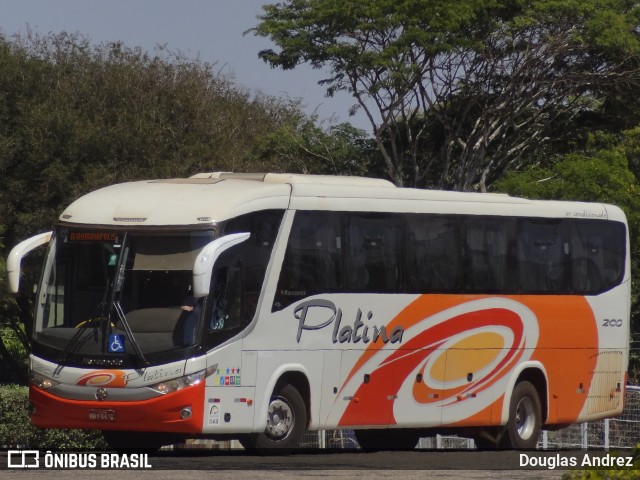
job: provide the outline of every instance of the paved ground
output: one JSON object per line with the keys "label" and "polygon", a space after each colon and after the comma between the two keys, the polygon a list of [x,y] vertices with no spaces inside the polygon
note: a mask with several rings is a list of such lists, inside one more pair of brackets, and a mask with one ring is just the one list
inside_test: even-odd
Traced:
{"label": "paved ground", "polygon": [[[89,473],[83,473],[80,478],[88,478],[98,480],[191,480],[197,478],[212,478],[223,480],[243,480],[254,479],[258,480],[275,479],[295,480],[300,479],[315,479],[319,478],[345,480],[366,479],[370,480],[389,479],[423,480],[427,479],[450,480],[474,480],[484,477],[502,480],[557,479],[561,478],[561,472],[530,472],[523,475],[522,472],[504,471],[407,471],[400,472],[396,471],[379,472],[375,471],[359,471],[329,470],[321,472],[317,471],[311,472],[305,470],[275,471],[264,472],[260,471],[170,471],[165,470],[154,472],[117,472],[97,471]],[[69,471],[40,471],[38,472],[15,472],[1,478],[9,480],[65,480],[69,479]]]}
{"label": "paved ground", "polygon": [[[444,480],[488,478],[509,479],[558,479],[568,470],[533,469],[519,465],[523,460],[519,452],[483,452],[413,451],[368,453],[359,451],[343,451],[319,452],[267,457],[236,452],[205,451],[165,452],[150,456],[146,460],[153,468],[140,470],[89,470],[67,469],[52,470],[44,468],[34,469],[6,470],[8,463],[6,452],[0,454],[0,478],[30,480],[28,479],[67,480],[73,477],[112,480],[124,479],[141,480],[194,480],[198,478],[209,478],[239,480],[277,478],[287,479],[310,478],[334,478],[342,480],[365,478],[372,480],[387,478],[407,480],[435,478]],[[583,459],[584,452],[535,453],[536,458],[548,456]],[[45,452],[41,452],[40,462],[43,467]],[[601,456],[604,452],[596,452],[592,454]]]}

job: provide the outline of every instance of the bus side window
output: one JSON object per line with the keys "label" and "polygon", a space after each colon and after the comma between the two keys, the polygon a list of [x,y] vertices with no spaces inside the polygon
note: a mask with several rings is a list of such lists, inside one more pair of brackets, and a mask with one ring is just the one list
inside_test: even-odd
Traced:
{"label": "bus side window", "polygon": [[211,314],[209,322],[209,331],[214,332],[236,330],[244,326],[243,305],[243,293],[242,270],[241,264],[217,267],[214,273],[212,295],[212,305]]}
{"label": "bus side window", "polygon": [[567,262],[570,252],[567,223],[556,219],[520,219],[518,230],[518,264],[519,288],[524,292],[567,293],[568,266]]}
{"label": "bus side window", "polygon": [[406,247],[405,251],[406,289],[407,293],[452,292],[459,292],[461,287],[462,265],[461,261],[462,257],[460,239],[460,220],[454,216],[417,214],[407,216]]}
{"label": "bus side window", "polygon": [[467,272],[466,285],[468,291],[501,292],[515,291],[514,280],[515,276],[514,265],[510,258],[510,240],[513,224],[508,218],[500,217],[468,216],[464,221]]}
{"label": "bus side window", "polygon": [[338,292],[342,290],[342,246],[340,224],[340,213],[334,212],[298,211],[295,215],[278,283],[272,311],[280,310],[308,296],[324,293]]}
{"label": "bus side window", "polygon": [[576,293],[589,294],[595,294],[612,288],[621,281],[624,269],[625,243],[625,229],[623,224],[615,224],[611,222],[604,228],[601,220],[586,220],[575,220],[572,238],[572,278],[573,288]]}
{"label": "bus side window", "polygon": [[360,227],[352,225],[348,227],[347,232],[348,245],[347,262],[347,283],[349,291],[365,291],[369,288],[370,277],[369,270],[374,265],[367,265],[366,241]]}
{"label": "bus side window", "polygon": [[276,237],[284,214],[283,210],[265,210],[239,216],[228,221],[223,228],[224,235],[242,232],[250,232],[250,238],[235,250],[242,255],[242,294],[243,298],[242,319],[243,325],[248,325],[254,318],[262,289],[268,264],[270,260]]}
{"label": "bus side window", "polygon": [[386,293],[396,293],[402,291],[401,262],[402,249],[401,242],[401,231],[398,224],[398,216],[388,214],[350,213],[346,216],[346,258],[347,288],[349,292]]}

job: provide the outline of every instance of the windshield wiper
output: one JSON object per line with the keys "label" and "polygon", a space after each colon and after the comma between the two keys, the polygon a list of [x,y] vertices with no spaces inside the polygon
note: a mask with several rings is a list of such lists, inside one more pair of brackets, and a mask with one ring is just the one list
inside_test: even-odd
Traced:
{"label": "windshield wiper", "polygon": [[[57,368],[62,368],[69,360],[72,354],[79,350],[85,342],[89,340],[93,336],[95,342],[99,341],[98,329],[101,324],[105,322],[104,314],[102,312],[99,317],[85,322],[76,328],[77,330],[70,339],[62,353],[58,362],[61,365]],[[92,331],[88,332],[83,338],[82,335],[91,325],[93,326]]]}
{"label": "windshield wiper", "polygon": [[137,342],[124,313],[119,301],[114,301],[114,308],[124,329],[124,330],[134,349],[136,356],[141,363],[141,366],[145,367],[150,366]]}

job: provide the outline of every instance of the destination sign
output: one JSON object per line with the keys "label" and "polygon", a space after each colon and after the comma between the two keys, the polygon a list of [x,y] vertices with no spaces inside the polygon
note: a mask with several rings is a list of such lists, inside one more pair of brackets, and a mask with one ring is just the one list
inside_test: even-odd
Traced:
{"label": "destination sign", "polygon": [[77,231],[73,231],[68,233],[68,241],[73,242],[118,242],[118,233],[105,231],[101,232],[97,232],[83,231],[81,232]]}

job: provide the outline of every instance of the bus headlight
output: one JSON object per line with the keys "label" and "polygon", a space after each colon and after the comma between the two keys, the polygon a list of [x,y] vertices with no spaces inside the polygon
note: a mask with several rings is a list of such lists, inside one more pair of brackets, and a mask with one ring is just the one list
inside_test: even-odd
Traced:
{"label": "bus headlight", "polygon": [[217,366],[210,368],[188,375],[175,379],[161,382],[148,387],[161,394],[166,394],[174,392],[190,386],[196,385],[202,382],[207,376],[211,374],[217,369]]}
{"label": "bus headlight", "polygon": [[58,382],[45,376],[31,370],[30,375],[31,386],[32,385],[44,390],[49,389],[59,384],[61,382]]}

